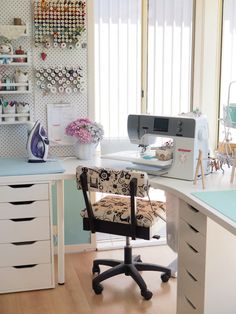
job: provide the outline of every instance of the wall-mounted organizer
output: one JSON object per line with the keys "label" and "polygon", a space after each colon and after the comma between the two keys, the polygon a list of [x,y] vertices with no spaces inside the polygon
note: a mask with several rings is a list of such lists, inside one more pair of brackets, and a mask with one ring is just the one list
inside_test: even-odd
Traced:
{"label": "wall-mounted organizer", "polygon": [[[0,127],[1,141],[0,146],[1,152],[1,156],[25,156],[25,146],[27,138],[27,128],[26,124],[33,121],[34,103],[34,99],[32,87],[32,56],[30,31],[31,27],[29,20],[24,17],[16,19],[17,14],[8,16],[10,11],[20,12],[14,3],[7,3],[3,4],[3,10],[6,5],[11,5],[11,10],[2,11],[2,9],[0,15]],[[14,23],[19,24],[14,26]]]}
{"label": "wall-mounted organizer", "polygon": [[[29,104],[30,110],[27,116],[19,116],[16,110],[13,116],[6,116],[1,107],[0,110],[0,133],[1,139],[0,146],[1,156],[26,156],[26,146],[28,127],[27,122],[39,120],[47,131],[47,112],[48,104],[52,104],[69,103],[74,107],[75,117],[86,117],[88,112],[87,78],[88,66],[87,35],[87,2],[74,0],[67,1],[63,0],[9,0],[1,2],[0,19],[0,46],[2,42],[2,29],[6,29],[6,27],[20,29],[26,28],[22,35],[9,41],[13,48],[10,54],[0,54],[0,80],[2,80],[2,84],[0,84],[0,97],[4,102],[13,103]],[[75,70],[79,70],[78,76],[73,81],[69,78],[70,83],[66,86],[55,80],[56,91],[47,84],[47,88],[41,88],[41,84],[37,83],[40,70],[47,71],[60,68],[63,76]],[[47,32],[49,18],[47,10],[51,8],[61,13],[53,17],[55,25],[53,27],[58,30],[59,25],[64,25],[60,30],[60,34],[57,38],[50,34],[43,35],[41,40],[37,37],[41,31]],[[73,156],[74,152],[72,145],[65,145],[60,144],[49,147],[49,156]],[[69,21],[73,17],[78,20],[76,25],[78,33],[70,38],[67,32]],[[28,73],[28,80],[27,85],[15,85],[27,83],[15,83],[15,76],[16,70],[24,73]],[[65,50],[61,45],[62,41],[58,40],[64,31]],[[20,19],[23,25],[13,25],[16,18]],[[21,118],[27,118],[26,123],[20,122]],[[71,4],[71,8],[66,9],[69,2]],[[62,11],[69,11],[63,16]],[[36,16],[41,14],[41,19]],[[83,27],[78,30],[79,26]],[[46,42],[43,38],[47,38]],[[15,120],[11,122],[8,120]]]}
{"label": "wall-mounted organizer", "polygon": [[83,68],[78,66],[79,67],[71,67],[67,66],[65,67],[59,66],[55,66],[57,67],[51,66],[53,67],[46,67],[36,68],[36,74],[35,72],[36,82],[36,86],[45,94],[51,93],[54,94],[58,93],[62,94],[64,93],[68,94],[80,92],[84,91]]}
{"label": "wall-mounted organizer", "polygon": [[82,33],[86,31],[86,1],[76,1],[78,0],[70,1],[65,0],[57,1],[53,0],[43,1],[36,0],[34,3],[34,35],[35,45],[37,46],[41,44],[46,46],[47,48],[51,47],[57,48],[59,47],[63,49],[67,47],[70,49],[79,48],[81,43],[81,37]]}

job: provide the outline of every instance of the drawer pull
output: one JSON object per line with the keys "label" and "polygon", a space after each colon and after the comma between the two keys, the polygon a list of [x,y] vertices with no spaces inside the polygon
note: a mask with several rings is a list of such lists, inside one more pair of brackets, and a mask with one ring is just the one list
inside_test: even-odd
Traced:
{"label": "drawer pull", "polygon": [[34,203],[36,201],[20,201],[18,202],[9,202],[10,204],[15,205],[26,205]]}
{"label": "drawer pull", "polygon": [[27,241],[23,242],[13,242],[10,244],[18,246],[23,245],[31,245],[37,242],[35,241]]}
{"label": "drawer pull", "polygon": [[21,218],[9,219],[14,222],[31,221],[35,219],[35,217],[30,217],[28,218]]}
{"label": "drawer pull", "polygon": [[197,282],[197,279],[186,269],[185,268],[186,273],[196,282]]}
{"label": "drawer pull", "polygon": [[189,299],[185,296],[186,301],[188,302],[191,307],[195,310],[197,309]]}
{"label": "drawer pull", "polygon": [[188,223],[187,224],[191,230],[192,230],[197,233],[199,233],[199,231],[191,225]]}
{"label": "drawer pull", "polygon": [[193,212],[198,213],[200,211],[198,210],[192,206],[190,204],[189,207]]}
{"label": "drawer pull", "polygon": [[34,185],[35,184],[20,184],[18,185],[9,185],[9,187],[14,188],[28,188]]}
{"label": "drawer pull", "polygon": [[32,268],[36,266],[38,264],[30,264],[28,265],[21,265],[13,266],[14,268],[19,269],[28,268]]}
{"label": "drawer pull", "polygon": [[198,252],[193,246],[186,242],[189,248],[196,253],[198,253]]}

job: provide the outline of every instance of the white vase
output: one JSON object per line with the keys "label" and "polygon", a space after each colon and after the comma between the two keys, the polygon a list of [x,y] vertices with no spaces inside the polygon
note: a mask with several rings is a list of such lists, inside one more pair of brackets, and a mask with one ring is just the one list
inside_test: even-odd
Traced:
{"label": "white vase", "polygon": [[74,144],[74,148],[75,156],[79,159],[84,160],[88,160],[92,159],[95,153],[95,150],[97,145],[93,143],[88,144],[77,142]]}

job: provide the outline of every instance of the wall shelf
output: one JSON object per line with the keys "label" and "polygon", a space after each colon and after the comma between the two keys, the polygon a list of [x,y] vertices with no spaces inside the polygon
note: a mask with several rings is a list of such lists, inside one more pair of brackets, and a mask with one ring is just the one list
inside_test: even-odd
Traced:
{"label": "wall shelf", "polygon": [[[0,55],[0,66],[22,66],[31,64],[29,62],[28,54],[15,54],[11,55]],[[7,59],[5,58],[12,59],[13,59],[13,60],[9,62],[10,63],[1,63],[1,59]],[[25,59],[27,60],[22,62],[14,61],[14,60],[15,59]]]}
{"label": "wall shelf", "polygon": [[[20,124],[27,124],[32,122],[32,118],[30,112],[28,113],[14,113],[0,114],[0,125]],[[4,118],[15,118],[15,120],[13,121],[7,121],[1,120]],[[25,118],[25,121],[20,121],[16,120],[19,118]]]}
{"label": "wall shelf", "polygon": [[19,38],[21,37],[28,36],[28,29],[27,25],[10,25],[6,24],[8,25],[0,25],[0,36],[2,36],[10,40],[14,40]]}

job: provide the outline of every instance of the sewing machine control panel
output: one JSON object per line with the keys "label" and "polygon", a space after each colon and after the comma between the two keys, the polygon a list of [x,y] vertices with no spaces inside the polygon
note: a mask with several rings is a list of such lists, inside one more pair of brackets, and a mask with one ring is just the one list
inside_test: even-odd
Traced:
{"label": "sewing machine control panel", "polygon": [[129,136],[131,141],[137,142],[137,140],[142,138],[145,134],[162,135],[172,137],[176,137],[195,138],[196,121],[194,118],[176,117],[153,116],[143,115],[130,115],[128,118],[128,130]]}

